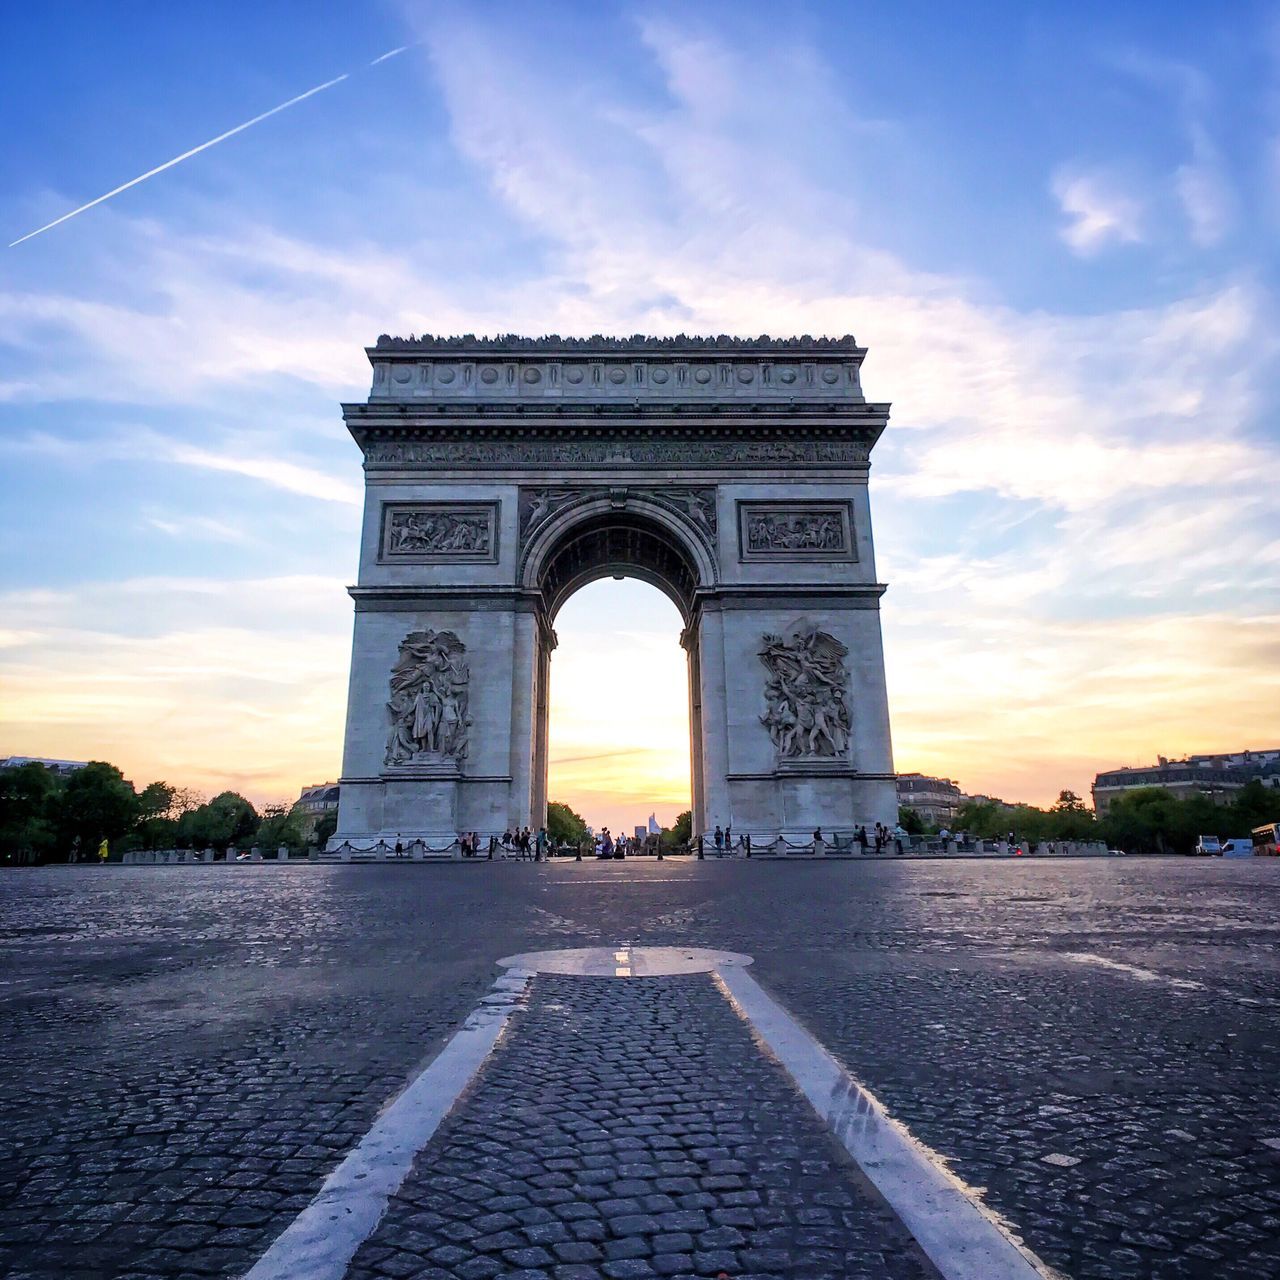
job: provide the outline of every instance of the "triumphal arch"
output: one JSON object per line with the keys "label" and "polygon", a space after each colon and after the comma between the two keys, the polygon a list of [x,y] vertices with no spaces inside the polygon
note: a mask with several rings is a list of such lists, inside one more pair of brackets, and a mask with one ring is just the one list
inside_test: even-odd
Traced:
{"label": "triumphal arch", "polygon": [[344,405],[345,423],[364,454],[366,490],[340,805],[336,843],[417,839],[442,849],[459,833],[542,825],[546,804],[548,704],[557,611],[580,586],[604,576],[636,576],[662,589],[680,609],[688,658],[694,831],[728,824],[758,840],[849,833],[856,823],[895,822],[896,806],[868,489],[869,454],[888,419],[888,405],[866,402],[859,379],[865,350],[848,338],[383,338],[367,352],[374,371],[369,401]]}

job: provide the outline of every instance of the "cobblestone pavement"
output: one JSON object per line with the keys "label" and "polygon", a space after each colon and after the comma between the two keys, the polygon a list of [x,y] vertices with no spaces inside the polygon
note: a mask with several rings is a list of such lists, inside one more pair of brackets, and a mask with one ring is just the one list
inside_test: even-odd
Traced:
{"label": "cobblestone pavement", "polygon": [[898,1221],[833,1140],[778,1065],[761,1051],[708,974],[629,980],[541,976],[534,981],[530,1005],[468,1099],[425,1150],[379,1228],[354,1259],[349,1280],[516,1278],[523,1280],[626,1280],[701,1276],[907,1279],[937,1275]]}
{"label": "cobblestone pavement", "polygon": [[432,1055],[492,981],[496,957],[527,950],[619,942],[713,946],[755,955],[754,974],[869,1087],[1059,1269],[1071,1276],[1256,1277],[1280,1274],[1280,861],[1158,860],[1019,862],[627,863],[535,866],[51,868],[0,872],[0,1275],[105,1280],[240,1274],[314,1191],[379,1110]]}

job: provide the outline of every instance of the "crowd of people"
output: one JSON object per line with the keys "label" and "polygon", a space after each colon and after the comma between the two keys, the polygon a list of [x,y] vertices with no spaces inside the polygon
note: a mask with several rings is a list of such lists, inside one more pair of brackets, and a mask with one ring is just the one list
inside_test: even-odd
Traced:
{"label": "crowd of people", "polygon": [[620,859],[641,854],[652,854],[658,852],[659,836],[656,832],[643,836],[636,835],[630,837],[620,834],[614,836],[608,827],[604,827],[601,833],[594,838],[595,856],[600,859]]}
{"label": "crowd of people", "polygon": [[[571,851],[554,847],[545,827],[534,833],[529,826],[505,830],[501,836],[491,835],[486,839],[476,832],[465,833],[460,840],[462,857],[511,858],[543,861],[555,854]],[[596,858],[606,860],[660,852],[660,836],[656,833],[631,836],[613,835],[609,827],[605,827],[580,848],[571,849],[580,857],[583,852],[593,852]],[[856,827],[850,840],[864,853],[882,854],[892,848],[895,853],[903,855],[909,843],[908,833],[899,824],[893,827],[877,822],[870,832],[865,824]],[[750,849],[750,836],[735,836],[731,825],[717,825],[707,844],[714,847],[715,856],[733,856],[744,848]],[[819,828],[812,833],[815,846],[830,843]],[[953,836],[944,829],[940,834],[941,839],[966,839],[963,834]],[[398,839],[394,848],[397,856],[403,856],[408,852]]]}

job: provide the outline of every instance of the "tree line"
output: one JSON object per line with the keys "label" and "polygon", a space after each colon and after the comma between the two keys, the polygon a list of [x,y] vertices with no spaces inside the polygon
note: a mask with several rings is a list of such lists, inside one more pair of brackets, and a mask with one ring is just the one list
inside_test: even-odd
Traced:
{"label": "tree line", "polygon": [[[248,799],[230,790],[207,799],[192,791],[157,780],[138,791],[115,765],[95,761],[65,776],[33,762],[0,771],[0,860],[8,864],[98,860],[104,840],[111,856],[133,849],[212,848],[222,850],[232,845],[301,849],[308,843],[303,811],[299,805],[267,805],[259,812]],[[327,814],[310,839],[326,839],[336,822]]]}
{"label": "tree line", "polygon": [[[1046,809],[1024,804],[1007,805],[987,800],[971,800],[959,807],[948,829],[985,839],[1005,838],[1012,832],[1018,840],[1036,844],[1048,841],[1104,841],[1108,847],[1139,854],[1191,854],[1199,836],[1248,837],[1254,827],[1280,820],[1280,793],[1253,779],[1237,793],[1230,804],[1218,804],[1202,794],[1181,798],[1161,787],[1139,788],[1117,796],[1100,819],[1073,791],[1062,791],[1054,805]],[[934,834],[940,829],[911,808],[902,807],[899,820],[904,829],[913,834]]]}

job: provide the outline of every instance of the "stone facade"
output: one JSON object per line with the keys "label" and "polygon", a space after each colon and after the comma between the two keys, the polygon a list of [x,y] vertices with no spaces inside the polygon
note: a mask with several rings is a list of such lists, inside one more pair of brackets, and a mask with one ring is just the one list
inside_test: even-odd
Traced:
{"label": "stone facade", "polygon": [[484,833],[543,822],[546,800],[548,694],[556,612],[579,587],[599,577],[629,573],[661,588],[681,610],[689,668],[694,831],[727,824],[761,838],[851,830],[855,823],[893,822],[896,812],[892,764],[867,483],[870,450],[887,423],[888,405],[867,403],[859,379],[864,350],[846,339],[384,338],[367,351],[375,373],[369,400],[343,406],[347,425],[365,455],[366,499],[356,618],[337,842],[420,837],[434,843],[472,829]]}

